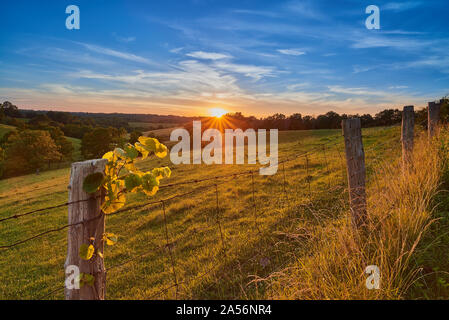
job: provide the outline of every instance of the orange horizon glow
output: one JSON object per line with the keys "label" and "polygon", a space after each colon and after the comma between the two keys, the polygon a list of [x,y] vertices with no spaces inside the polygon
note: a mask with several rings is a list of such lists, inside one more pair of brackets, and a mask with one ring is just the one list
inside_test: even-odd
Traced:
{"label": "orange horizon glow", "polygon": [[209,110],[209,114],[214,117],[219,118],[220,118],[224,115],[228,113],[229,112],[221,108],[212,108],[210,109]]}

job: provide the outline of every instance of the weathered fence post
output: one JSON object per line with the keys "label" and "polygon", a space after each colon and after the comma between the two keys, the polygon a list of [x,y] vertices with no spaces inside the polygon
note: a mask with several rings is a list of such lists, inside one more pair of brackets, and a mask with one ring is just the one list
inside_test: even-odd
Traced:
{"label": "weathered fence post", "polygon": [[[82,244],[93,244],[96,251],[103,253],[103,243],[102,239],[105,227],[104,216],[101,212],[100,208],[104,198],[100,190],[94,194],[89,194],[83,191],[83,184],[84,178],[90,174],[98,172],[104,172],[107,159],[99,159],[80,162],[72,163],[69,190],[69,203],[71,203],[68,207],[68,224],[72,224],[81,223],[68,228],[68,247],[67,256],[65,264],[65,271],[70,266],[75,266],[79,268],[80,274],[88,274],[94,276],[94,284],[81,286],[79,289],[70,289],[65,286],[65,300],[103,300],[105,297],[105,286],[106,276],[103,258],[96,254],[88,261],[81,259],[79,255],[79,249]],[[66,277],[71,276],[67,272]]]}
{"label": "weathered fence post", "polygon": [[431,138],[437,133],[438,129],[440,113],[441,101],[439,103],[433,102],[429,102],[428,105],[428,132],[429,138]]}
{"label": "weathered fence post", "polygon": [[350,201],[350,206],[352,217],[352,222],[354,226],[358,228],[362,226],[366,223],[367,216],[365,183],[366,179],[365,164],[365,156],[362,142],[361,127],[361,123],[360,118],[342,120],[342,126],[345,145],[347,168],[348,181]]}
{"label": "weathered fence post", "polygon": [[414,106],[404,106],[402,114],[402,130],[401,134],[402,150],[402,161],[404,167],[410,163],[413,149],[414,139]]}

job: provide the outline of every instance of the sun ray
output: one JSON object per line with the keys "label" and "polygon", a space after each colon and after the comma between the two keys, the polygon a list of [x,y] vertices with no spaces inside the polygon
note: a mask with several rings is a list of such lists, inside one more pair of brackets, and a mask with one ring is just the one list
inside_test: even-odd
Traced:
{"label": "sun ray", "polygon": [[220,118],[227,113],[228,113],[227,111],[221,108],[213,108],[209,109],[209,112],[211,116],[218,118]]}

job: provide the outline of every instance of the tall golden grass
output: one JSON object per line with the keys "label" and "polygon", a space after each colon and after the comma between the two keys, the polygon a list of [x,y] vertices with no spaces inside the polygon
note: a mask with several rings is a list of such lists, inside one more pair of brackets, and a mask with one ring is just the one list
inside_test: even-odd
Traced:
{"label": "tall golden grass", "polygon": [[[433,200],[439,191],[443,175],[447,172],[448,146],[449,138],[448,129],[443,129],[438,137],[429,143],[426,136],[422,135],[416,139],[411,165],[404,167],[399,159],[393,163],[382,163],[376,173],[376,183],[368,189],[368,226],[363,232],[353,229],[349,215],[333,223],[314,230],[315,241],[311,244],[308,255],[298,257],[293,266],[271,275],[269,281],[279,299],[404,299],[407,291],[422,275],[422,270],[415,260],[420,253],[420,243],[429,227],[437,220],[433,217]],[[380,270],[380,288],[367,290],[365,268],[369,265],[377,265]]]}

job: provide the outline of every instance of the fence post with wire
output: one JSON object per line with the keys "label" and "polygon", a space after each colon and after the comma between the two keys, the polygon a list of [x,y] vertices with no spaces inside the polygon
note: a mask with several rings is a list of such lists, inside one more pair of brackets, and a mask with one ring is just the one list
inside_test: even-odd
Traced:
{"label": "fence post with wire", "polygon": [[345,145],[347,170],[350,202],[351,216],[354,227],[358,228],[362,226],[366,223],[367,216],[366,201],[366,192],[365,188],[366,178],[365,157],[362,140],[361,129],[361,122],[360,118],[354,118],[350,119],[342,120],[342,126]]}
{"label": "fence post with wire", "polygon": [[436,134],[437,134],[440,116],[440,113],[441,101],[439,102],[429,102],[428,105],[428,132],[429,138],[431,138]]}
{"label": "fence post with wire", "polygon": [[[97,159],[73,163],[71,169],[70,182],[68,187],[69,191],[68,222],[68,244],[66,261],[64,266],[66,271],[71,266],[79,267],[80,283],[79,289],[68,289],[67,284],[64,289],[66,300],[105,300],[106,274],[103,256],[103,236],[105,228],[104,214],[102,214],[101,207],[104,197],[101,190],[93,194],[86,193],[83,189],[83,180],[90,174],[104,172],[107,159]],[[90,260],[83,260],[80,256],[80,248],[87,245],[88,246],[92,245],[95,250]],[[84,281],[88,281],[93,276],[93,285],[82,285]],[[66,274],[67,278],[71,274]]]}

